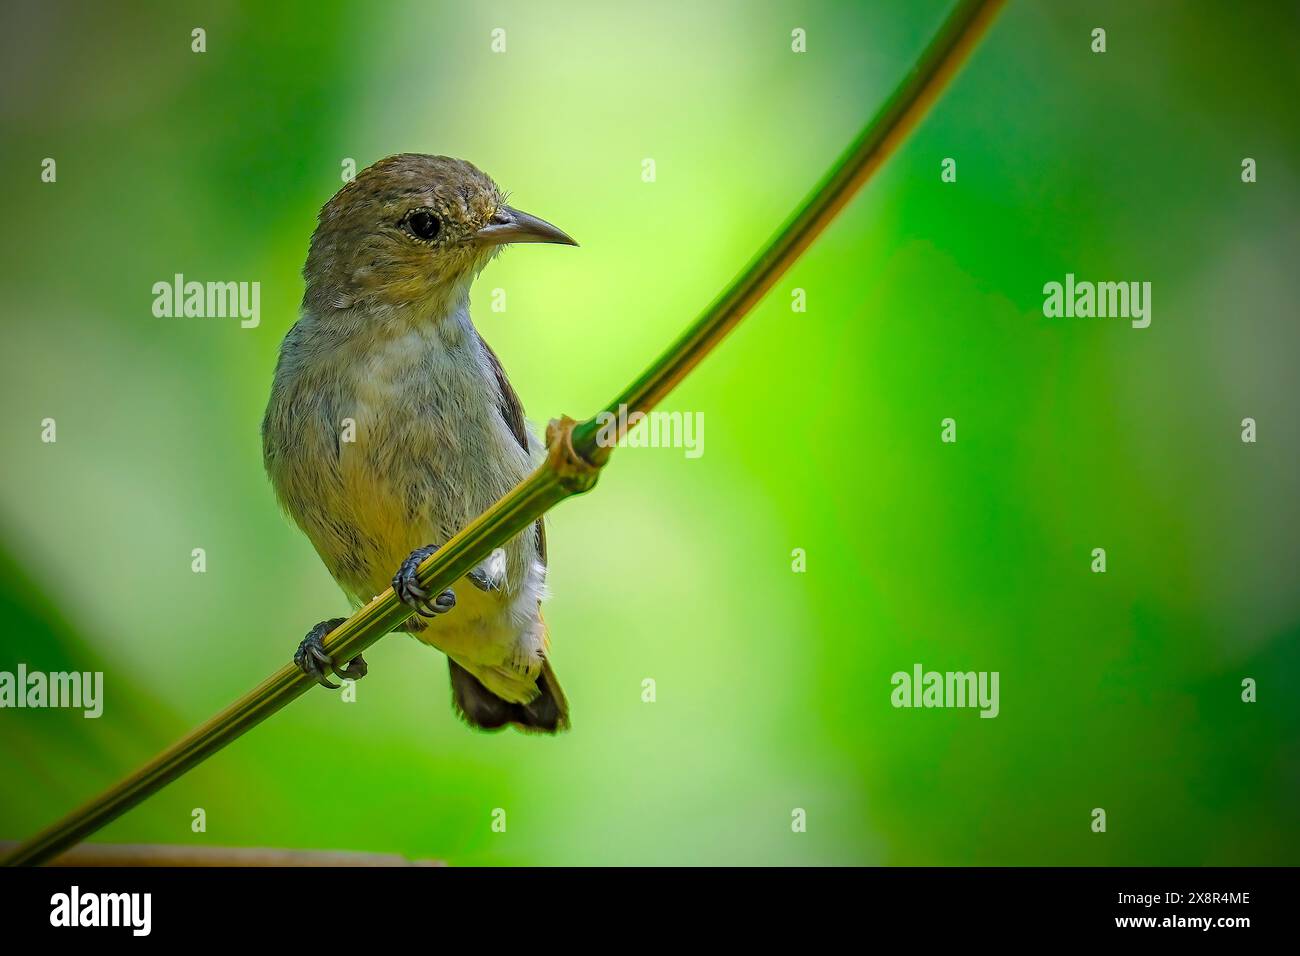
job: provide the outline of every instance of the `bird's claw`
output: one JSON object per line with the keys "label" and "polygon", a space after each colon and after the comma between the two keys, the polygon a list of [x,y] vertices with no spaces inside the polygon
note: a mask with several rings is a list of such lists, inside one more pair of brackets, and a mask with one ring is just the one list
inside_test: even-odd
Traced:
{"label": "bird's claw", "polygon": [[302,641],[294,655],[294,662],[303,672],[312,677],[321,685],[331,689],[338,689],[340,685],[331,682],[327,675],[331,671],[340,678],[358,680],[368,674],[368,666],[362,656],[358,655],[345,667],[338,667],[324,648],[322,638],[344,622],[345,618],[336,618],[317,624]]}
{"label": "bird's claw", "polygon": [[393,579],[392,586],[395,593],[403,602],[423,617],[430,618],[451,610],[456,605],[456,595],[450,587],[445,589],[435,597],[431,597],[428,591],[420,585],[417,574],[419,565],[437,550],[437,546],[429,545],[412,552],[402,564]]}

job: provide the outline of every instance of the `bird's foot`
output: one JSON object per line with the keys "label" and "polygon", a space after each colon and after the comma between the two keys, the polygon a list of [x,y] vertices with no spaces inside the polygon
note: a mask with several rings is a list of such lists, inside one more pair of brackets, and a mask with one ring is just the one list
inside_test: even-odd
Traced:
{"label": "bird's foot", "polygon": [[417,573],[419,565],[427,558],[439,549],[435,544],[414,550],[401,565],[393,579],[392,588],[401,601],[424,617],[433,617],[451,610],[456,602],[454,591],[449,587],[432,599],[429,594],[419,583]]}
{"label": "bird's foot", "polygon": [[497,548],[477,567],[468,572],[466,576],[474,586],[483,591],[489,592],[503,590],[506,583],[506,556],[504,548]]}
{"label": "bird's foot", "polygon": [[303,672],[317,680],[321,685],[333,689],[338,689],[340,685],[332,683],[326,675],[331,671],[340,678],[357,680],[367,675],[368,667],[362,656],[358,655],[344,669],[337,666],[330,655],[324,650],[323,638],[346,620],[345,618],[337,618],[321,622],[311,629],[302,641],[294,655],[293,661]]}

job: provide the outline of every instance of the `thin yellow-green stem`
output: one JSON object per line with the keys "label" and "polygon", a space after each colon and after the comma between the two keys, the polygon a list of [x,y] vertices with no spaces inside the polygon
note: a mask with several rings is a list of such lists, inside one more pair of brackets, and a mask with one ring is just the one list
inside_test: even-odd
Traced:
{"label": "thin yellow-green stem", "polygon": [[[777,281],[907,135],[942,90],[988,26],[1004,0],[961,0],[904,80],[795,213],[744,270],[673,345],[603,411],[616,418],[650,410],[708,354]],[[131,775],[10,852],[2,861],[6,865],[36,864],[50,860],[156,792],[315,686],[314,680],[289,663],[256,688]],[[579,424],[567,419],[554,424],[547,437],[550,451],[546,462],[422,564],[418,578],[434,594],[453,584],[494,549],[514,536],[566,497],[589,490],[623,430],[601,434],[607,416],[599,414]],[[413,614],[389,588],[326,637],[324,648],[335,660],[346,661],[360,654]]]}

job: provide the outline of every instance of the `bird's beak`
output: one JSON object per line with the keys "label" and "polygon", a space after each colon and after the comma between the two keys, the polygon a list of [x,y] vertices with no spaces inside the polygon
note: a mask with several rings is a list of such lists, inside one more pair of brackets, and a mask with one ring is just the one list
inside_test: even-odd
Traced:
{"label": "bird's beak", "polygon": [[551,243],[578,246],[577,242],[557,227],[539,218],[511,207],[502,205],[490,222],[475,233],[476,242],[481,245],[491,246],[512,243]]}

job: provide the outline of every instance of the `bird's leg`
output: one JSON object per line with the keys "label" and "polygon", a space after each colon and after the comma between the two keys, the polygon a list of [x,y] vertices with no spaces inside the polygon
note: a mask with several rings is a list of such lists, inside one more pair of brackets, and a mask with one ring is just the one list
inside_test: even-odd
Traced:
{"label": "bird's leg", "polygon": [[338,689],[339,685],[333,683],[326,677],[329,670],[341,678],[357,680],[365,676],[368,671],[368,667],[362,656],[358,655],[344,668],[337,667],[330,655],[324,650],[323,638],[344,622],[346,618],[337,618],[320,622],[311,629],[302,641],[294,655],[293,661],[304,673],[314,678],[322,685],[332,689]]}
{"label": "bird's leg", "polygon": [[392,581],[393,590],[400,600],[424,617],[433,617],[451,610],[455,606],[456,600],[454,592],[450,587],[431,599],[428,593],[420,584],[417,577],[418,567],[423,561],[438,550],[438,545],[429,545],[412,552],[400,566]]}
{"label": "bird's leg", "polygon": [[500,591],[504,589],[506,582],[506,556],[504,548],[497,548],[478,566],[470,571],[466,576],[474,586],[484,591]]}

